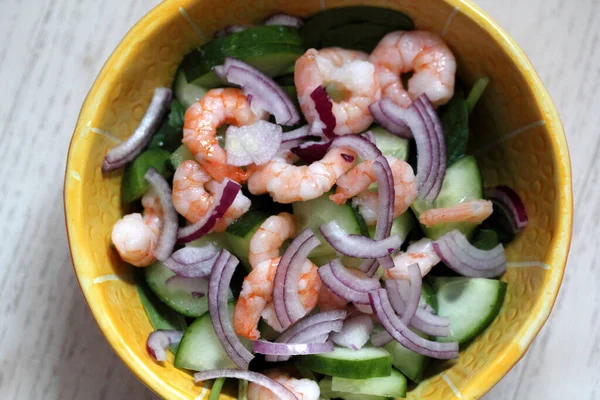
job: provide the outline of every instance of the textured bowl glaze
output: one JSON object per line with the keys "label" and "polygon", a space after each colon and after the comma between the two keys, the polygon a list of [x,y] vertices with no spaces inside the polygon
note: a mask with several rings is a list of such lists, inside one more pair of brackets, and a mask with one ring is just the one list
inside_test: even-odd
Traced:
{"label": "textured bowl glaze", "polygon": [[[170,361],[161,366],[150,359],[145,350],[145,340],[152,329],[136,293],[131,271],[109,246],[112,225],[123,213],[120,200],[121,171],[103,176],[100,169],[106,151],[115,145],[114,137],[124,139],[133,132],[150,100],[154,87],[171,85],[177,67],[186,53],[212,36],[213,32],[230,24],[256,23],[277,11],[306,17],[325,8],[367,3],[403,11],[412,17],[417,27],[442,34],[457,57],[460,77],[469,85],[480,76],[491,76],[492,83],[475,113],[475,126],[470,145],[480,164],[487,185],[508,184],[524,198],[530,218],[528,228],[506,249],[510,267],[502,279],[508,282],[507,296],[499,316],[488,329],[461,353],[460,358],[413,389],[408,399],[476,399],[483,395],[507,373],[524,354],[548,317],[557,296],[562,279],[570,243],[573,213],[570,164],[567,145],[559,116],[547,92],[525,54],[493,20],[468,0],[372,0],[368,1],[326,0],[289,1],[285,0],[167,0],[154,9],[132,28],[108,60],[86,98],[71,142],[65,177],[65,213],[74,269],[87,302],[104,335],[116,352],[141,381],[162,397],[170,399],[203,399],[209,391],[193,383],[191,374],[174,368]],[[234,388],[225,391],[233,396]]]}

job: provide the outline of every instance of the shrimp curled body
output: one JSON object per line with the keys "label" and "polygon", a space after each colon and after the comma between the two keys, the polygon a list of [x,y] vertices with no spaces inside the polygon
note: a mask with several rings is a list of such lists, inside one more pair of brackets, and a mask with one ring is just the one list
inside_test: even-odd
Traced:
{"label": "shrimp curled body", "polygon": [[[280,261],[280,257],[266,260],[258,264],[245,278],[234,310],[233,321],[234,330],[239,335],[253,340],[257,340],[261,335],[257,328],[259,321],[265,310],[269,311],[269,306],[272,301],[275,274]],[[317,304],[319,291],[321,287],[321,282],[315,265],[307,259],[302,266],[299,285],[300,302],[308,314]],[[278,331],[282,330],[275,318],[264,318],[272,327]],[[274,317],[274,312],[269,314]]]}
{"label": "shrimp curled body", "polygon": [[183,131],[184,136],[182,141],[196,158],[214,179],[220,182],[227,177],[237,182],[242,183],[246,181],[250,171],[228,165],[225,150],[219,145],[217,137],[217,128],[224,124],[239,126],[252,124],[261,119],[266,118],[266,114],[257,115],[252,110],[245,95],[240,89],[229,88],[211,89],[198,101],[188,108],[185,114]]}
{"label": "shrimp curled body", "polygon": [[268,192],[277,203],[290,203],[318,198],[332,188],[338,178],[352,167],[356,154],[349,149],[333,148],[327,153],[323,159],[308,165],[294,166],[284,157],[278,156],[267,163],[258,167],[248,180],[248,189],[253,194],[263,194]]}
{"label": "shrimp curled body", "polygon": [[144,208],[143,216],[138,213],[133,213],[125,216],[118,221],[113,227],[111,238],[121,258],[125,261],[133,265],[141,267],[151,264],[155,259],[153,252],[158,244],[158,240],[163,223],[163,212],[161,207],[159,198],[155,191],[152,189],[142,197],[142,204]]}
{"label": "shrimp curled body", "polygon": [[[376,74],[382,90],[382,96],[391,98],[397,105],[407,109],[414,99],[425,93],[435,106],[446,104],[454,94],[456,67],[456,61],[453,54],[441,37],[431,32],[415,30],[416,31],[398,31],[390,33],[383,37],[372,53],[369,60],[376,66]],[[401,78],[401,74],[410,72],[414,73],[408,82],[408,90],[404,88]]]}
{"label": "shrimp curled body", "polygon": [[265,220],[251,238],[249,248],[249,259],[250,265],[254,268],[264,260],[277,258],[279,255],[280,248],[285,240],[295,236],[296,225],[292,215],[283,211],[278,215],[273,215]]}
{"label": "shrimp curled body", "polygon": [[493,211],[493,203],[488,200],[472,200],[453,206],[444,208],[430,209],[423,212],[419,217],[419,222],[428,227],[443,223],[449,223],[466,222],[474,224],[479,224],[489,217]]}
{"label": "shrimp curled body", "polygon": [[300,106],[308,122],[313,123],[320,119],[311,96],[312,92],[319,86],[335,88],[335,92],[339,95],[340,101],[333,101],[333,113],[336,119],[334,133],[338,135],[362,132],[370,126],[373,120],[368,108],[370,104],[380,99],[381,95],[380,87],[376,77],[374,65],[367,61],[368,55],[363,52],[338,48],[329,48],[320,50],[310,49],[295,62],[295,85],[297,89]]}
{"label": "shrimp curled body", "polygon": [[[274,370],[267,373],[267,376],[281,384],[293,393],[298,399],[305,400],[318,400],[320,397],[320,389],[316,381],[309,379],[299,379],[293,378],[288,375],[277,370]],[[255,383],[251,383],[248,385],[247,396],[248,400],[278,400],[274,393],[268,389]]]}
{"label": "shrimp curled body", "polygon": [[[220,189],[220,183],[212,179],[205,169],[196,162],[192,160],[185,160],[176,170],[173,181],[173,185],[172,198],[175,209],[191,223],[197,222],[207,214],[213,205],[214,201],[214,193]],[[229,207],[224,216],[217,221],[214,230],[220,232],[225,230],[227,226],[247,212],[251,204],[249,199],[240,191],[234,200],[233,204]]]}
{"label": "shrimp curled body", "polygon": [[[350,198],[357,196],[358,198],[356,202],[360,212],[368,225],[373,225],[376,223],[378,214],[378,192],[371,192],[366,190],[376,179],[375,173],[373,167],[373,160],[365,160],[345,174],[339,177],[336,183],[337,187],[335,194],[330,196],[331,200],[339,204],[345,203]],[[393,174],[395,196],[394,201],[394,217],[398,217],[405,212],[415,199],[416,195],[416,182],[414,173],[412,167],[407,163],[394,157],[388,156],[387,159]]]}

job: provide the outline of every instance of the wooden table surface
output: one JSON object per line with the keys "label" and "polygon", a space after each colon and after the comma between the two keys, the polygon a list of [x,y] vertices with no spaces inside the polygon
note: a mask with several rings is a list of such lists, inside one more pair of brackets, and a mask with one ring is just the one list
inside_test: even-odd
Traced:
{"label": "wooden table surface", "polygon": [[[79,109],[88,90],[103,63],[127,30],[155,4],[158,0],[0,0],[0,93],[0,104],[0,399],[146,399],[155,397],[126,368],[108,346],[87,308],[74,277],[68,250],[63,219],[62,189],[66,152]],[[600,109],[600,0],[479,0],[480,4],[512,35],[528,54],[557,105],[566,129],[572,157],[576,215],[573,242],[565,280],[556,305],[549,320],[521,362],[486,396],[485,400],[544,399],[600,399],[600,280],[598,237],[600,233],[600,188],[596,186],[600,178]]]}

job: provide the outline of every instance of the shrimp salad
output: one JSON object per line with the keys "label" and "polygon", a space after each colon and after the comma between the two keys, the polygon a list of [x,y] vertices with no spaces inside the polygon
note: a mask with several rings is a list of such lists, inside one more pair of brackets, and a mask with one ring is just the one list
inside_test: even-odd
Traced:
{"label": "shrimp salad", "polygon": [[[348,7],[324,11],[306,20],[278,13],[260,25],[227,27],[183,59],[172,88],[157,88],[145,115],[130,139],[107,152],[102,169],[107,176],[122,171],[122,201],[131,212],[113,224],[112,247],[124,262],[138,267],[140,299],[154,329],[146,342],[149,357],[159,363],[173,362],[176,367],[195,372],[195,382],[213,381],[211,399],[217,398],[225,379],[238,379],[240,399],[380,399],[406,396],[408,381],[419,384],[433,360],[451,360],[492,322],[501,309],[507,284],[500,279],[507,265],[504,248],[527,224],[526,210],[516,191],[504,185],[486,189],[474,155],[468,155],[469,119],[491,79],[459,80],[454,52],[437,33],[416,29],[408,16],[394,10],[367,7]],[[359,23],[365,36],[353,36]]]}

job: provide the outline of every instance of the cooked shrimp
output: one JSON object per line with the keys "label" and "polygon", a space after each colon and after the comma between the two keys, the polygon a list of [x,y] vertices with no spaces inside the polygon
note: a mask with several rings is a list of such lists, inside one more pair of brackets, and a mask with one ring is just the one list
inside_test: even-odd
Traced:
{"label": "cooked shrimp", "polygon": [[367,61],[368,55],[360,51],[348,50],[336,47],[318,50],[310,49],[296,61],[294,81],[297,89],[300,106],[308,122],[312,123],[318,120],[318,114],[310,96],[315,89],[320,86],[333,88],[342,100],[333,102],[333,113],[336,118],[335,134],[360,133],[369,127],[373,121],[368,106],[381,97],[381,90],[376,77],[374,65]]}
{"label": "cooked shrimp", "polygon": [[122,259],[127,262],[133,265],[142,267],[151,264],[155,259],[153,252],[157,245],[160,232],[163,222],[163,214],[158,196],[155,191],[151,189],[142,198],[142,204],[144,208],[143,216],[138,213],[134,213],[126,215],[115,224],[112,231],[112,241]]}
{"label": "cooked shrimp", "polygon": [[[266,374],[267,376],[283,385],[294,394],[300,400],[318,400],[320,397],[320,389],[316,381],[309,379],[299,379],[293,378],[286,374],[277,370],[272,370]],[[247,391],[247,396],[248,400],[279,400],[274,393],[268,389],[255,383],[249,383]]]}
{"label": "cooked shrimp", "polygon": [[320,311],[325,311],[343,309],[346,307],[349,302],[345,299],[339,296],[334,293],[326,286],[322,284],[319,294],[318,302],[318,306]]}
{"label": "cooked shrimp", "polygon": [[[414,30],[416,31],[398,31],[387,34],[379,43],[373,51],[369,59],[376,67],[376,74],[381,86],[382,95],[390,98],[401,107],[408,108],[414,99],[425,93],[436,106],[445,104],[452,98],[454,91],[456,68],[456,61],[453,54],[441,37],[431,32]],[[408,82],[408,90],[404,88],[401,78],[401,74],[410,72],[414,73]]]}
{"label": "cooked shrimp", "polygon": [[[172,198],[175,209],[191,223],[197,222],[206,215],[213,205],[214,201],[213,195],[221,184],[213,180],[203,167],[196,162],[191,160],[185,160],[176,170],[173,180],[173,185]],[[222,218],[218,220],[214,230],[217,231],[224,231],[230,223],[242,216],[250,208],[250,200],[240,191],[235,198],[233,203]]]}
{"label": "cooked shrimp", "polygon": [[223,124],[227,124],[239,126],[252,124],[258,120],[266,118],[266,114],[256,115],[252,110],[245,95],[240,89],[225,88],[223,89],[212,89],[198,101],[188,108],[185,114],[183,131],[184,135],[182,142],[186,145],[195,157],[215,180],[220,182],[227,177],[240,183],[246,182],[251,170],[244,170],[238,167],[227,165],[227,157],[224,149],[220,147],[217,138],[217,128]]}
{"label": "cooked shrimp", "polygon": [[280,248],[284,241],[295,236],[296,226],[293,216],[287,212],[283,212],[278,215],[272,215],[263,222],[251,239],[249,247],[249,259],[250,265],[254,268],[261,262],[268,259],[278,258]]}
{"label": "cooked shrimp", "polygon": [[430,209],[422,213],[419,217],[419,222],[428,227],[443,223],[468,222],[468,223],[477,224],[481,223],[491,215],[493,211],[493,202],[486,200],[473,200],[449,207],[444,208]]}
{"label": "cooked shrimp", "polygon": [[[248,274],[244,280],[240,294],[234,310],[233,323],[234,329],[237,334],[256,341],[260,336],[257,326],[263,312],[272,298],[275,273],[280,260],[279,257],[261,262]],[[301,303],[307,313],[311,311],[317,304],[318,294],[321,287],[321,282],[315,265],[307,259],[302,267],[298,286]],[[272,321],[266,321],[275,329],[282,330],[280,326],[271,325]]]}
{"label": "cooked shrimp", "polygon": [[349,149],[333,148],[327,153],[323,159],[308,165],[297,166],[291,165],[286,157],[278,156],[267,163],[257,167],[248,180],[248,189],[253,194],[263,194],[268,192],[277,203],[292,203],[298,201],[306,201],[319,197],[332,188],[338,178],[349,170],[352,166],[356,157],[355,153]]}
{"label": "cooked shrimp", "polygon": [[[347,199],[358,195],[367,207],[363,212],[360,201],[358,202],[360,211],[368,225],[373,225],[377,222],[378,208],[373,206],[373,202],[378,198],[378,193],[366,191],[370,184],[376,181],[372,160],[366,160],[361,163],[345,174],[339,177],[336,182],[337,186],[336,193],[329,198],[337,204],[345,203]],[[407,163],[394,157],[388,156],[387,159],[391,168],[394,181],[395,198],[394,201],[394,218],[403,214],[413,202],[416,196],[416,185],[415,176],[412,167]]]}
{"label": "cooked shrimp", "polygon": [[398,253],[393,259],[394,263],[394,267],[385,271],[384,279],[405,280],[409,280],[410,276],[408,270],[408,266],[417,263],[421,271],[421,275],[424,276],[431,270],[431,268],[440,262],[440,258],[439,257],[433,248],[433,240],[426,238],[420,240],[411,244],[405,252]]}

